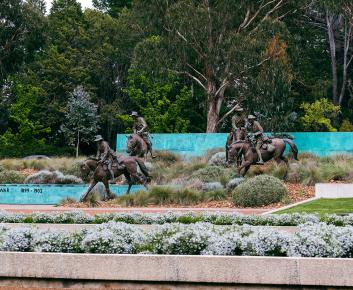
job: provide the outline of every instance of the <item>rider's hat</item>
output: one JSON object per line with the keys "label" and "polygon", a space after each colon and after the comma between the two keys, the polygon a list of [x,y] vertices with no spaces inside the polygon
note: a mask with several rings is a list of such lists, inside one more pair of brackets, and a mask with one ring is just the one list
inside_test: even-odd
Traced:
{"label": "rider's hat", "polygon": [[102,136],[100,135],[96,135],[94,141],[95,142],[97,142],[103,140]]}
{"label": "rider's hat", "polygon": [[136,111],[132,111],[130,115],[131,117],[135,116],[138,117],[138,113]]}
{"label": "rider's hat", "polygon": [[249,115],[248,118],[249,120],[253,120],[257,119],[256,116],[252,115]]}

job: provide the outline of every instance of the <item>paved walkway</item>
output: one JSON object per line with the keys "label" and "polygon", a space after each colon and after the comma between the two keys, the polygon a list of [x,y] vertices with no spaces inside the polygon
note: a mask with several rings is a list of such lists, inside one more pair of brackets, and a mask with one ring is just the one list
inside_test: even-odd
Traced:
{"label": "paved walkway", "polygon": [[135,208],[130,207],[124,208],[79,208],[59,207],[44,205],[12,205],[0,204],[0,210],[4,210],[19,213],[45,212],[79,210],[91,215],[102,213],[126,213],[131,212],[152,213],[175,212],[223,212],[245,214],[262,214],[271,210],[272,209],[256,209],[248,208],[244,209],[238,208],[180,208],[153,207]]}

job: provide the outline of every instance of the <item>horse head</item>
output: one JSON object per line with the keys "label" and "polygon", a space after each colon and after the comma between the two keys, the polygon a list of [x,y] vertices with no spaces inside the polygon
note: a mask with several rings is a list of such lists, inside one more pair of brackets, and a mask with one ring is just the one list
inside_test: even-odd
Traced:
{"label": "horse head", "polygon": [[134,151],[135,148],[137,143],[135,137],[134,139],[133,135],[129,135],[131,136],[127,136],[127,147],[126,152],[130,154],[130,153]]}
{"label": "horse head", "polygon": [[93,172],[97,166],[97,159],[93,157],[90,157],[80,163],[80,169],[81,177],[86,178],[92,170]]}

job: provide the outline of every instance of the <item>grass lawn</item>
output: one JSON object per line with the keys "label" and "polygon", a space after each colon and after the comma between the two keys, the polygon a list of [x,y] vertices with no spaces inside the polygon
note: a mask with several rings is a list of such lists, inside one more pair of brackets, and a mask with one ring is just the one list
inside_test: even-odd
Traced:
{"label": "grass lawn", "polygon": [[288,213],[317,213],[321,215],[328,214],[344,214],[353,213],[353,198],[340,198],[338,199],[320,199],[308,202],[288,209],[276,212],[277,214]]}

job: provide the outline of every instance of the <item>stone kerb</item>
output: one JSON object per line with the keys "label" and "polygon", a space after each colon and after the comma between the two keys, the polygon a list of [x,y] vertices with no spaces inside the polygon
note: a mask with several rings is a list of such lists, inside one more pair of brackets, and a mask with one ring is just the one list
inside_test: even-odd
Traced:
{"label": "stone kerb", "polygon": [[200,256],[158,255],[113,255],[83,254],[34,253],[1,252],[0,257],[1,264],[0,271],[0,278],[19,278],[56,279],[114,281],[157,282],[186,282],[269,285],[337,286],[335,287],[353,286],[353,259],[305,258],[257,257]]}
{"label": "stone kerb", "polygon": [[353,197],[353,184],[349,184],[329,183],[317,183],[315,186],[315,197],[318,198],[349,198]]}

